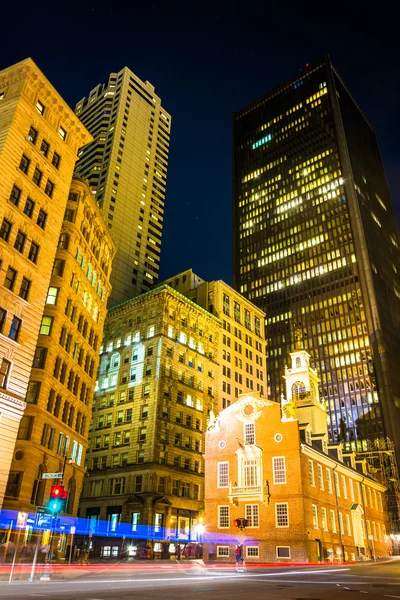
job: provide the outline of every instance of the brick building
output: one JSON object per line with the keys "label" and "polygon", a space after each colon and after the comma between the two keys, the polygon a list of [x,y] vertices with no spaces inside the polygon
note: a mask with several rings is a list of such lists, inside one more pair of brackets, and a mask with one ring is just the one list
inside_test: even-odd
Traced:
{"label": "brick building", "polygon": [[[264,399],[257,393],[244,393],[237,402],[221,412],[215,422],[210,422],[206,436],[205,525],[209,552],[215,553],[218,560],[235,560],[235,544],[244,544],[244,557],[250,561],[296,561],[353,560],[372,555],[384,556],[389,554],[388,517],[385,501],[385,487],[366,473],[365,463],[356,460],[352,452],[343,452],[342,443],[329,444],[325,406],[319,401],[317,373],[309,367],[309,355],[305,350],[299,349],[291,353],[292,366],[285,371],[287,393],[281,404]],[[233,525],[236,518],[248,518],[249,524],[242,533]]]}
{"label": "brick building", "polygon": [[40,325],[73,171],[79,147],[91,141],[92,137],[32,60],[28,59],[0,71],[0,346],[0,508],[5,494],[14,497],[19,491],[21,479],[19,472],[9,473],[18,429],[26,402],[30,403],[31,393],[28,384]]}

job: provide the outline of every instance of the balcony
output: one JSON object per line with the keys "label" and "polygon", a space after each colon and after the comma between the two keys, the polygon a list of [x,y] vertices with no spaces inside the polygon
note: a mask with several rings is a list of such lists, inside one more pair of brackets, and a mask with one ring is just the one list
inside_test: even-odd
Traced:
{"label": "balcony", "polygon": [[264,502],[264,497],[263,490],[261,485],[253,486],[239,486],[230,484],[228,496],[229,500],[232,504],[238,504],[239,501],[244,501],[250,499],[258,499]]}

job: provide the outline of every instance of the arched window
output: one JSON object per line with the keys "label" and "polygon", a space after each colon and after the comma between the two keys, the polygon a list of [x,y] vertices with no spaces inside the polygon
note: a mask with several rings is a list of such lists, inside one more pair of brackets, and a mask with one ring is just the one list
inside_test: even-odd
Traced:
{"label": "arched window", "polygon": [[301,366],[301,361],[300,357],[296,357],[296,368],[300,368]]}
{"label": "arched window", "polygon": [[295,401],[296,400],[302,399],[306,397],[306,389],[304,383],[300,381],[296,381],[292,386],[292,397]]}
{"label": "arched window", "polygon": [[42,479],[42,475],[45,471],[45,465],[39,465],[36,478],[35,478],[32,491],[31,500],[31,504],[38,506],[42,506],[43,505],[46,480]]}
{"label": "arched window", "polygon": [[58,249],[61,249],[68,250],[69,246],[70,239],[70,235],[67,233],[62,233],[60,236],[58,244]]}

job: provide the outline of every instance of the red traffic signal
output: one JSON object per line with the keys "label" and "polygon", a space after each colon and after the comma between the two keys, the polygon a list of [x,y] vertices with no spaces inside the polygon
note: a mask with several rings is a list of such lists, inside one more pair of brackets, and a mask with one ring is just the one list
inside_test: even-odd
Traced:
{"label": "red traffic signal", "polygon": [[241,518],[236,518],[238,519],[234,519],[234,525],[240,529],[243,529],[250,526],[250,521],[249,519]]}
{"label": "red traffic signal", "polygon": [[54,485],[51,487],[50,494],[50,498],[53,499],[61,499],[65,497],[64,494],[66,493],[63,485]]}

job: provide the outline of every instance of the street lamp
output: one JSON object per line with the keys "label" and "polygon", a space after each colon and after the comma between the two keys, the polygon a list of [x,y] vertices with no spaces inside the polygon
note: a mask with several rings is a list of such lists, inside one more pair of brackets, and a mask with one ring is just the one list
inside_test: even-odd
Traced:
{"label": "street lamp", "polygon": [[[238,536],[239,543],[236,549],[236,564],[242,563],[242,568],[245,569],[244,550],[243,542],[241,545],[240,542],[242,537],[242,543],[246,536]],[[243,518],[238,518],[234,520],[235,526],[242,532],[246,527],[250,526],[250,520]]]}

